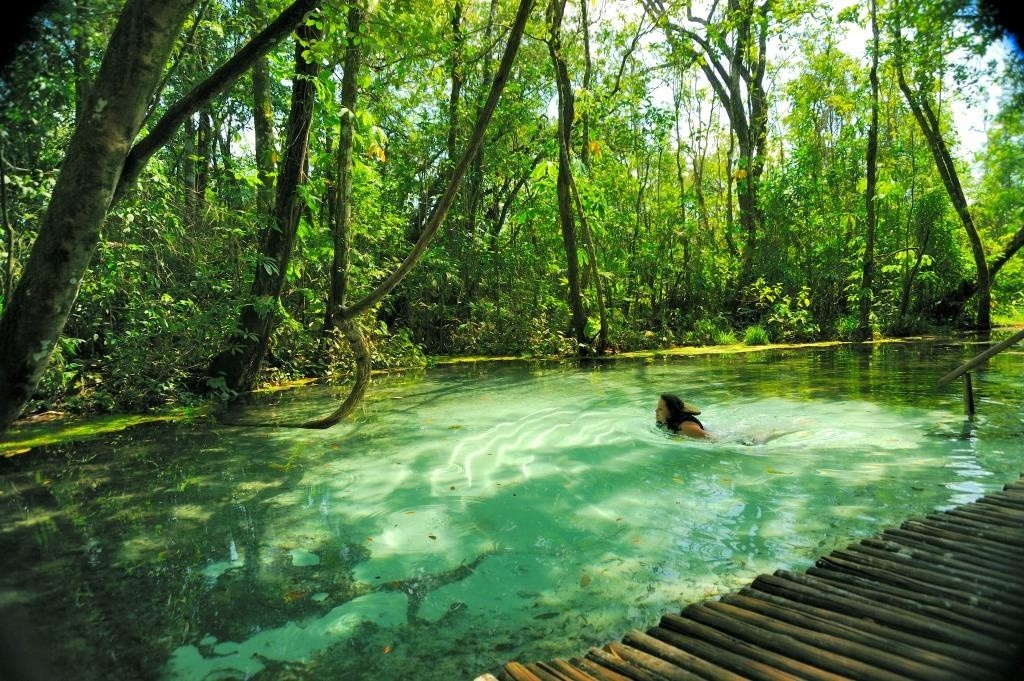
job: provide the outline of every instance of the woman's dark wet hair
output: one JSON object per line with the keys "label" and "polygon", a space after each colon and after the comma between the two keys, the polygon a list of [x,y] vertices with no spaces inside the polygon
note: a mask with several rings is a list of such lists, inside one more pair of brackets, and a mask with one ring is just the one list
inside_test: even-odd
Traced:
{"label": "woman's dark wet hair", "polygon": [[677,396],[673,394],[661,394],[660,398],[665,404],[668,411],[668,416],[665,424],[667,428],[676,432],[683,421],[685,412],[683,406],[683,401]]}

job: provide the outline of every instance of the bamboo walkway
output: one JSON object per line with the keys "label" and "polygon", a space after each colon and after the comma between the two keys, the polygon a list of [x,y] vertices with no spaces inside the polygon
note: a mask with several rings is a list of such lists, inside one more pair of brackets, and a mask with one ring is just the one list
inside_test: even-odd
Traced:
{"label": "bamboo walkway", "polygon": [[965,681],[1024,681],[1024,476],[1002,490],[945,512],[932,513],[825,556],[803,574],[784,570],[758,577],[747,587],[719,598],[687,606],[679,615],[667,614],[648,632],[631,631],[621,641],[592,649],[582,657],[525,664],[509,661],[497,677],[486,673],[476,681],[661,681],[766,679],[863,680],[892,681],[907,679]]}

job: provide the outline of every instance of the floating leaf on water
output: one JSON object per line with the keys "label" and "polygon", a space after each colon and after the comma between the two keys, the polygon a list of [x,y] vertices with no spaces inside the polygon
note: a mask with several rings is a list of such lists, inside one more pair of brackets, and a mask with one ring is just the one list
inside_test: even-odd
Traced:
{"label": "floating leaf on water", "polygon": [[673,476],[672,479],[673,482],[678,484],[682,484],[685,482],[682,478],[677,476]]}
{"label": "floating leaf on water", "polygon": [[579,586],[585,589],[592,581],[590,576],[586,574],[583,574],[580,579]]}
{"label": "floating leaf on water", "polygon": [[464,426],[459,424],[456,424],[449,426],[448,429],[453,430],[457,430],[463,428]]}
{"label": "floating leaf on water", "polygon": [[429,537],[428,538],[432,540],[436,540],[437,539],[436,535],[431,534],[427,536]]}
{"label": "floating leaf on water", "polygon": [[384,646],[382,651],[385,655],[390,653],[391,651],[392,653],[393,648],[391,645],[387,645],[385,646]]}
{"label": "floating leaf on water", "polygon": [[416,511],[412,510],[414,511],[407,511],[406,510],[405,515],[412,515],[416,513]]}
{"label": "floating leaf on water", "polygon": [[546,612],[535,616],[534,619],[540,620],[544,620],[553,618],[558,616],[560,614],[557,612]]}
{"label": "floating leaf on water", "polygon": [[788,474],[784,471],[778,470],[779,469],[771,468],[770,467],[766,469],[766,472],[770,474],[783,475]]}

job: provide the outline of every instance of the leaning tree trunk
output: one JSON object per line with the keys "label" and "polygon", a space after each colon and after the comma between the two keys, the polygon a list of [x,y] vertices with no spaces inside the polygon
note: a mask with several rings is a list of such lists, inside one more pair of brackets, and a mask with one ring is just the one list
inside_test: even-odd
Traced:
{"label": "leaning tree trunk", "polygon": [[419,261],[443,222],[457,195],[461,181],[480,149],[486,131],[508,79],[534,0],[521,0],[511,28],[507,45],[498,70],[494,77],[486,103],[479,113],[473,130],[461,157],[455,166],[447,187],[439,200],[412,250],[397,269],[364,298],[336,315],[336,322],[348,338],[357,359],[357,378],[347,399],[332,414],[297,425],[307,428],[329,428],[349,415],[363,399],[368,382],[370,361],[368,349],[356,323],[357,318],[378,304],[408,273]]}
{"label": "leaning tree trunk", "polygon": [[222,377],[227,389],[238,392],[252,390],[267,351],[276,316],[276,310],[293,248],[302,207],[296,190],[305,180],[309,134],[315,98],[314,82],[319,68],[316,61],[307,62],[303,55],[311,42],[320,38],[320,30],[311,24],[299,27],[295,50],[296,67],[285,147],[286,151],[278,178],[273,223],[264,233],[249,300],[242,308],[239,324],[224,350],[212,360],[209,370],[210,377]]}
{"label": "leaning tree trunk", "polygon": [[951,201],[962,223],[967,234],[976,268],[976,292],[978,296],[978,312],[976,325],[979,330],[991,330],[991,279],[982,241],[975,225],[954,164],[945,142],[936,116],[924,96],[917,96],[908,85],[901,65],[897,62],[897,75],[900,88],[916,120],[927,140],[938,171]]}
{"label": "leaning tree trunk", "polygon": [[116,204],[137,179],[153,154],[169,142],[174,134],[184,122],[219,94],[225,91],[257,61],[289,34],[317,4],[317,0],[295,0],[269,25],[205,80],[191,90],[187,95],[167,109],[159,121],[150,128],[148,134],[133,146],[124,161],[124,166],[112,200]]}
{"label": "leaning tree trunk", "polygon": [[84,275],[98,242],[99,232],[117,186],[132,142],[138,133],[148,104],[191,5],[191,0],[171,0],[155,3],[144,0],[130,0],[124,5],[70,144],[24,273],[0,319],[0,432],[4,431],[26,406],[41,376],[70,313]]}
{"label": "leaning tree trunk", "polygon": [[[127,150],[138,131],[162,69],[191,2],[176,0],[155,9],[144,2],[126,2],[107,48],[106,57],[86,102],[117,102],[113,107],[86,105],[85,110],[76,112],[77,125],[32,253],[36,264],[26,268],[23,280],[27,293],[13,296],[0,321],[0,433],[19,415],[39,380],[77,294],[79,284],[98,241],[99,229],[108,208],[117,203],[134,183],[153,154],[166,144],[183,122],[221,92],[225,91],[259,58],[285,37],[315,4],[316,0],[295,0],[278,18],[214,73],[168,110],[145,137]],[[50,305],[34,308],[29,302],[37,290]],[[106,179],[113,177],[112,197],[104,197]],[[138,122],[133,121],[127,111],[138,105]],[[119,157],[116,170],[106,166]],[[162,48],[155,43],[168,41]],[[50,265],[59,260],[61,267]]]}

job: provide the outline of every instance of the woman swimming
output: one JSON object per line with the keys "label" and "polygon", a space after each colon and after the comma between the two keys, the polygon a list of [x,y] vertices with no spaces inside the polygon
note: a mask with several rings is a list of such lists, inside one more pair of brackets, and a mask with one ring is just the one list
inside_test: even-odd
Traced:
{"label": "woman swimming", "polygon": [[686,403],[674,394],[662,394],[657,404],[655,415],[658,426],[666,428],[675,433],[697,438],[708,439],[712,437],[694,415],[700,414],[700,409],[694,405]]}

